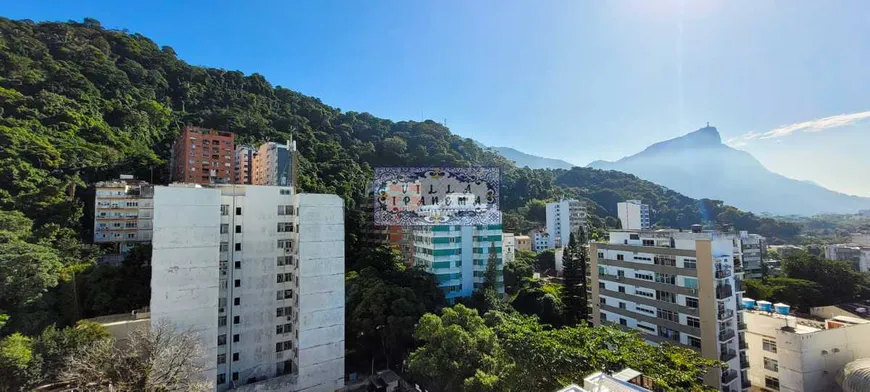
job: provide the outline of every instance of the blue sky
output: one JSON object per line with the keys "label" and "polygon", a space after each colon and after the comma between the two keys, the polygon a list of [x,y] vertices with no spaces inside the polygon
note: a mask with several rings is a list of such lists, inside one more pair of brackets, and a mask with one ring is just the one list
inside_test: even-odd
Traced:
{"label": "blue sky", "polygon": [[506,146],[583,165],[595,159],[613,160],[642,150],[647,145],[692,131],[710,121],[733,146],[750,152],[771,170],[847,193],[870,196],[870,22],[870,2],[845,0],[833,3],[813,1],[487,1],[249,1],[245,2],[197,1],[104,2],[31,0],[5,3],[1,15],[15,19],[64,20],[94,17],[110,28],[126,28],[173,47],[181,58],[193,64],[262,73],[272,82],[316,97],[343,110],[365,111],[395,120],[428,118],[445,121],[452,131],[490,145]]}

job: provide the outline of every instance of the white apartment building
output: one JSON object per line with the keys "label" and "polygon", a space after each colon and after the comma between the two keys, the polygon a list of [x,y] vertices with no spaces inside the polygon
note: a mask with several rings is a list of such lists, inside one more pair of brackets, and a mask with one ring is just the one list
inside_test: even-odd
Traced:
{"label": "white apartment building", "polygon": [[106,255],[100,258],[100,263],[117,264],[123,261],[124,256],[136,245],[149,243],[152,239],[153,189],[147,182],[135,179],[130,175],[122,175],[116,180],[97,182],[95,185],[93,243],[98,244],[114,244],[114,249]]}
{"label": "white apartment building", "polygon": [[742,256],[742,264],[746,279],[762,279],[762,266],[764,263],[763,254],[766,252],[767,246],[766,238],[757,234],[750,234],[746,231],[739,231],[739,239],[741,244]]}
{"label": "white apartment building", "polygon": [[152,323],[167,321],[181,328],[189,328],[199,334],[206,350],[204,379],[213,383],[216,391],[334,391],[344,385],[344,246],[343,201],[335,195],[295,194],[292,187],[237,185],[219,185],[207,187],[191,184],[175,184],[154,188],[154,235],[153,239],[151,317]]}
{"label": "white apartment building", "polygon": [[537,253],[543,252],[545,250],[549,249],[550,240],[551,236],[546,232],[542,230],[538,230],[530,234],[533,240],[533,251]]}
{"label": "white apartment building", "polygon": [[515,260],[516,246],[516,239],[514,233],[503,233],[502,242],[502,259],[505,264],[513,262]]}
{"label": "white apartment building", "polygon": [[735,235],[715,232],[701,232],[699,225],[690,232],[681,232],[670,230],[646,231],[611,231],[609,243],[590,243],[591,304],[593,325],[614,324],[639,331],[646,340],[655,343],[666,342],[684,345],[700,352],[703,357],[724,361],[728,366],[726,370],[714,369],[705,378],[705,384],[724,391],[745,390],[749,388],[746,370],[748,364],[739,362],[737,354],[746,349],[743,328],[739,273],[740,245]]}
{"label": "white apartment building", "polygon": [[825,259],[845,261],[851,263],[855,269],[861,272],[870,272],[870,246],[865,246],[849,243],[851,244],[838,244],[825,246]]}
{"label": "white apartment building", "polygon": [[[838,316],[822,321],[788,315],[788,305],[778,304],[774,307],[785,311],[778,313],[769,302],[752,300],[747,298],[743,300],[749,310],[744,313],[747,329],[748,358],[740,359],[749,361],[749,378],[753,387],[790,392],[823,392],[840,390],[835,376],[848,363],[857,359],[870,357],[870,343],[866,340],[870,333],[870,322],[857,318]],[[765,306],[774,311],[761,311],[758,306]]]}
{"label": "white apartment building", "polygon": [[413,248],[415,265],[422,266],[435,275],[436,282],[444,292],[448,302],[454,302],[456,297],[470,297],[474,290],[480,288],[484,282],[484,276],[491,251],[496,250],[497,274],[499,292],[504,292],[502,271],[503,267],[502,258],[503,254],[502,225],[485,225],[465,226],[441,225],[422,228],[413,231],[414,241]]}
{"label": "white apartment building", "polygon": [[580,228],[587,230],[587,211],[584,203],[578,200],[572,199],[563,199],[558,202],[547,203],[546,210],[546,231],[549,235],[546,249],[554,249],[557,247],[567,247],[571,233],[577,233]]}
{"label": "white apartment building", "polygon": [[651,227],[649,206],[643,203],[639,200],[627,200],[627,201],[617,203],[617,210],[619,219],[623,230],[635,230],[648,229]]}

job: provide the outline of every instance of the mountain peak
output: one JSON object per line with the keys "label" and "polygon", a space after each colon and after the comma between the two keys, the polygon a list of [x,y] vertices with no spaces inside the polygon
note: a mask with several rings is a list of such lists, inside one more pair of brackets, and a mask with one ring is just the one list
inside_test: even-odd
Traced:
{"label": "mountain peak", "polygon": [[672,141],[679,140],[683,140],[694,146],[712,146],[721,145],[722,143],[721,137],[716,127],[710,126],[709,123],[704,127],[678,138],[672,139]]}

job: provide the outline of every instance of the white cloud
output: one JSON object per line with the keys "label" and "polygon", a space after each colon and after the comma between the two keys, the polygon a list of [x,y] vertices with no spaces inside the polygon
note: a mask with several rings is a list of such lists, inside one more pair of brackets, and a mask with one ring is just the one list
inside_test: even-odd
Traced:
{"label": "white cloud", "polygon": [[736,147],[747,145],[750,141],[758,139],[771,139],[784,137],[796,132],[821,132],[830,129],[850,125],[863,120],[870,118],[870,111],[866,111],[849,114],[843,114],[797,123],[781,126],[770,131],[762,133],[751,131],[745,134],[727,140],[726,144]]}

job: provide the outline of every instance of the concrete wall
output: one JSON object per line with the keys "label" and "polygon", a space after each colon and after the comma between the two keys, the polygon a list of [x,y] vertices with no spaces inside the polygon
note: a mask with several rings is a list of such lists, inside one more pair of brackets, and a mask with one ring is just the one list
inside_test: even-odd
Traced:
{"label": "concrete wall", "polygon": [[219,276],[218,259],[220,219],[220,191],[216,189],[173,187],[155,187],[154,204],[152,272],[152,293],[150,305],[152,328],[157,323],[168,322],[182,329],[189,328],[199,336],[203,344],[205,369],[202,376],[205,381],[214,383],[216,378],[216,364],[214,359],[217,353],[218,290]]}
{"label": "concrete wall", "polygon": [[302,391],[333,391],[344,386],[344,299],[344,241],[343,200],[336,195],[300,194],[297,198],[299,230],[298,254],[299,258],[299,279],[298,378],[293,390]]}

